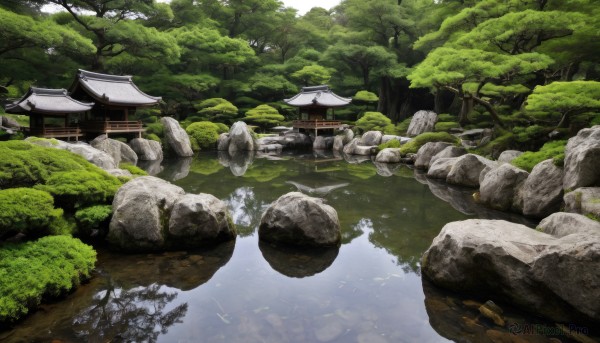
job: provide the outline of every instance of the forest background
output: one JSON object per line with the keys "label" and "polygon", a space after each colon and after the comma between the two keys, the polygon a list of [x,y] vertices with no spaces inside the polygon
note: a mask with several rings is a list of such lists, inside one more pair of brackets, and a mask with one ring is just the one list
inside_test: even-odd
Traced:
{"label": "forest background", "polygon": [[[175,0],[165,3],[148,0],[3,0],[0,5],[0,97],[6,101],[23,95],[30,85],[53,88],[68,88],[78,68],[106,73],[134,75],[135,82],[147,93],[164,97],[156,115],[169,115],[180,119],[207,120],[229,124],[245,116],[248,111],[262,104],[269,104],[291,121],[297,112],[280,101],[293,95],[304,85],[329,84],[337,94],[355,98],[354,106],[336,112],[337,118],[353,123],[369,110],[383,113],[401,131],[403,121],[418,110],[431,110],[448,116],[448,127],[497,127],[496,139],[510,132],[510,145],[528,143],[530,149],[539,148],[553,131],[558,137],[571,135],[581,128],[600,123],[600,70],[598,66],[600,46],[600,1],[593,0],[345,0],[330,10],[315,7],[304,15],[276,0]],[[41,9],[48,4],[59,6],[61,11],[45,14]]]}

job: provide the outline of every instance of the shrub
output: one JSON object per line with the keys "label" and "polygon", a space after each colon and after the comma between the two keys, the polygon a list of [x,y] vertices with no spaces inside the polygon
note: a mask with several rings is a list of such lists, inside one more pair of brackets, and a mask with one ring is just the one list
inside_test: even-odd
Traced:
{"label": "shrub", "polygon": [[278,110],[268,105],[260,105],[255,108],[248,111],[243,119],[243,120],[261,127],[263,130],[270,126],[277,126],[285,119],[283,115],[279,114]]}
{"label": "shrub", "polygon": [[66,236],[51,236],[42,238],[34,242],[29,242],[21,244],[4,244],[0,250],[0,304],[0,322],[6,323],[15,321],[27,314],[29,310],[38,306],[44,298],[61,296],[80,284],[84,280],[89,278],[96,260],[96,253],[91,247],[74,238]]}
{"label": "shrub", "polygon": [[534,166],[543,161],[552,158],[557,166],[562,166],[564,162],[564,152],[567,141],[564,140],[547,142],[539,151],[535,152],[528,151],[516,158],[511,163],[515,166],[521,168],[529,172],[531,172]]}
{"label": "shrub", "polygon": [[379,97],[374,93],[364,90],[362,90],[357,92],[353,98],[353,100],[357,101],[368,102],[375,102],[379,101]]}
{"label": "shrub", "polygon": [[14,188],[12,189],[0,190],[0,237],[16,233],[33,234],[39,236],[48,234],[52,224],[62,218],[63,210],[54,208],[54,199],[49,193],[35,189],[25,188]]}
{"label": "shrub", "polygon": [[410,153],[416,153],[420,147],[429,142],[447,142],[457,144],[460,142],[458,138],[446,132],[426,132],[415,137],[411,140],[405,144],[400,147],[400,151],[402,155]]}
{"label": "shrub", "polygon": [[110,221],[112,213],[112,205],[97,205],[95,206],[88,207],[78,210],[75,214],[75,219],[77,222],[78,228],[85,234],[90,236],[91,230],[103,228],[107,227]]}
{"label": "shrub", "polygon": [[120,169],[123,169],[128,171],[135,176],[147,176],[148,174],[147,172],[140,168],[130,163],[120,163],[119,166]]}
{"label": "shrub", "polygon": [[197,151],[203,149],[213,148],[218,140],[219,134],[219,126],[211,122],[205,121],[193,123],[186,128],[186,131],[190,137],[190,142],[191,140],[193,150]]}
{"label": "shrub", "polygon": [[162,123],[159,122],[157,123],[146,124],[146,134],[149,135],[153,134],[159,137],[163,137],[164,135],[164,127]]}
{"label": "shrub", "polygon": [[395,139],[392,139],[388,141],[388,142],[380,144],[378,147],[379,152],[380,151],[386,148],[400,148],[401,146],[401,144],[399,140]]}
{"label": "shrub", "polygon": [[437,121],[440,122],[455,122],[457,121],[457,117],[449,114],[439,114],[437,118]]}
{"label": "shrub", "polygon": [[225,122],[232,122],[237,116],[238,112],[238,108],[226,99],[220,98],[213,98],[202,101],[198,104],[194,106],[198,111],[198,114],[206,117],[212,121]]}
{"label": "shrub", "polygon": [[379,112],[366,112],[360,119],[356,121],[356,126],[360,128],[363,132],[372,131],[381,131],[385,133],[391,133],[395,131],[395,129],[390,119],[381,113]]}
{"label": "shrub", "polygon": [[219,134],[224,133],[228,133],[230,128],[226,124],[222,123],[213,123],[218,127],[218,131],[217,131]]}
{"label": "shrub", "polygon": [[152,140],[159,142],[162,142],[160,137],[155,134],[151,133],[150,134],[146,133],[144,136],[145,139]]}
{"label": "shrub", "polygon": [[65,208],[76,208],[87,205],[93,204],[110,202],[121,185],[121,182],[115,177],[106,173],[101,173],[86,171],[68,171],[53,173],[44,185],[36,185],[34,188],[48,192],[54,196],[58,205]]}
{"label": "shrub", "polygon": [[453,128],[460,128],[460,124],[457,122],[437,122],[435,125],[435,131],[438,132],[446,132]]}

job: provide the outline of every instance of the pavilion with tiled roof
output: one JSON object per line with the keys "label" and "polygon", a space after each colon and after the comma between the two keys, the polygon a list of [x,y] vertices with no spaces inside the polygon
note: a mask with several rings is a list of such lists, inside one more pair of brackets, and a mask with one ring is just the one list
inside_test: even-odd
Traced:
{"label": "pavilion with tiled roof", "polygon": [[[316,136],[319,130],[334,130],[340,128],[342,125],[341,121],[335,121],[335,108],[347,106],[351,102],[351,98],[345,98],[333,93],[328,85],[319,85],[321,86],[303,87],[300,93],[289,99],[284,99],[285,103],[292,106],[298,107],[300,118],[292,123],[295,130],[314,130]],[[331,108],[331,118],[327,119],[328,110]]]}
{"label": "pavilion with tiled roof", "polygon": [[71,125],[72,119],[79,123],[81,119],[81,114],[90,111],[95,103],[78,101],[69,96],[66,89],[48,89],[44,88],[30,87],[29,91],[20,99],[6,106],[7,113],[28,115],[30,120],[29,135],[47,138],[65,138],[78,140],[82,135],[82,131],[78,125]]}
{"label": "pavilion with tiled roof", "polygon": [[143,130],[141,121],[130,121],[129,117],[135,113],[138,108],[154,106],[160,102],[161,98],[148,95],[143,92],[133,83],[132,76],[120,76],[91,72],[79,69],[70,90],[71,96],[82,101],[93,101],[95,104],[83,124],[84,132],[92,134],[127,133],[136,133],[140,135]]}

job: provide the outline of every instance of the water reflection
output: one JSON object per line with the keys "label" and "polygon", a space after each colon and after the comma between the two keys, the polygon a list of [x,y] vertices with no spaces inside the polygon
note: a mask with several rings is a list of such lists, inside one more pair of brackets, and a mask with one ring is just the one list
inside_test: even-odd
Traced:
{"label": "water reflection", "polygon": [[139,162],[138,160],[137,166],[144,170],[149,175],[154,176],[162,172],[164,168],[162,165],[163,160],[159,160],[145,161],[140,160]]}
{"label": "water reflection", "polygon": [[228,205],[229,210],[236,228],[237,234],[242,237],[253,235],[256,227],[259,225],[262,213],[268,205],[268,203],[259,200],[251,187],[241,187],[234,190],[225,200]]}
{"label": "water reflection", "polygon": [[339,252],[339,247],[335,247],[319,249],[303,249],[287,247],[282,247],[259,241],[259,248],[264,258],[274,270],[288,277],[301,278],[312,276],[322,272],[332,265]]}
{"label": "water reflection", "polygon": [[180,158],[172,160],[166,161],[163,164],[164,169],[161,175],[162,178],[172,182],[175,181],[186,178],[189,174],[190,170],[194,157],[189,157],[185,158]]}
{"label": "water reflection", "polygon": [[237,151],[232,154],[226,151],[218,151],[218,158],[219,162],[225,167],[229,167],[233,175],[238,176],[243,176],[246,172],[249,166],[253,163],[255,156],[255,151]]}
{"label": "water reflection", "polygon": [[115,287],[111,282],[108,289],[97,294],[94,298],[94,304],[76,316],[73,321],[73,329],[77,337],[88,342],[124,341],[129,342],[156,342],[160,334],[166,334],[169,328],[176,323],[181,323],[188,310],[188,303],[183,303],[170,310],[165,310],[177,297],[177,292],[169,291],[157,284],[146,287],[139,287],[127,290]]}
{"label": "water reflection", "polygon": [[293,181],[286,181],[286,183],[294,185],[297,189],[299,191],[305,194],[311,195],[322,196],[326,196],[331,192],[337,189],[345,187],[349,185],[349,183],[345,183],[325,186],[313,188]]}

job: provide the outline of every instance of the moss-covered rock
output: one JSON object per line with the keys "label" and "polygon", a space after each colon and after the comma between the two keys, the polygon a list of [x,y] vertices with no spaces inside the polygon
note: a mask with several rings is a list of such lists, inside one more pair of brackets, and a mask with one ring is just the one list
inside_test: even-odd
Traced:
{"label": "moss-covered rock", "polygon": [[403,155],[410,153],[417,153],[420,147],[429,142],[446,142],[455,144],[459,144],[459,139],[456,137],[446,132],[426,132],[415,137],[410,141],[400,147],[400,150]]}
{"label": "moss-covered rock", "polygon": [[553,159],[556,166],[562,166],[564,161],[564,152],[567,141],[563,140],[552,141],[545,144],[539,151],[535,152],[529,151],[525,152],[510,162],[515,166],[516,166],[529,172],[539,163],[548,159]]}

